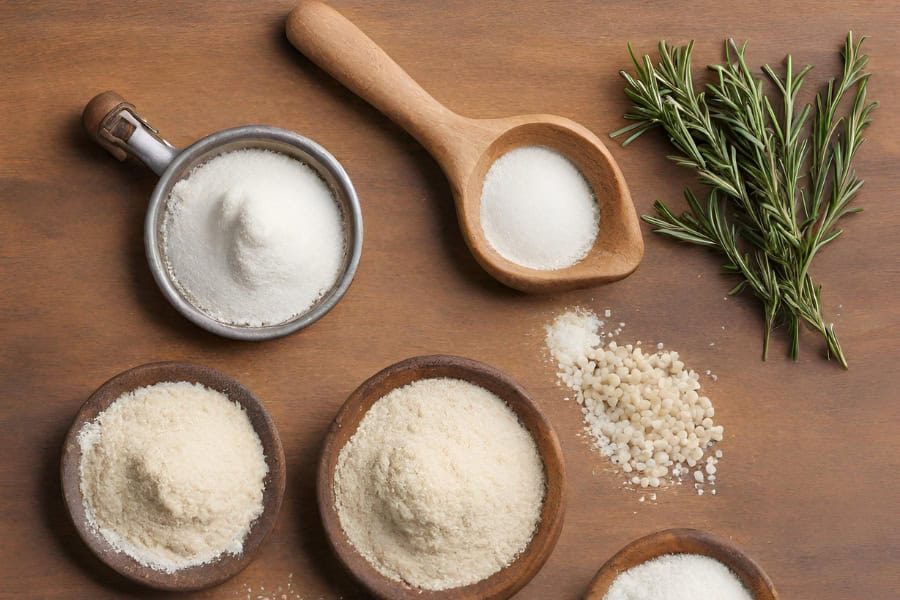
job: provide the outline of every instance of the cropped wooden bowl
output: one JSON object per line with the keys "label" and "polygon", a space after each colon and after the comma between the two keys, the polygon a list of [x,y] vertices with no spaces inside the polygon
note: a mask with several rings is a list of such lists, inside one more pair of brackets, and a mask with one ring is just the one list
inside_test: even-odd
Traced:
{"label": "cropped wooden bowl", "polygon": [[[397,600],[497,600],[509,598],[535,576],[551,554],[560,534],[564,518],[566,480],[562,453],[557,436],[545,416],[522,388],[505,374],[480,362],[455,356],[437,355],[411,358],[388,367],[368,379],[351,394],[332,423],[325,440],[319,466],[317,487],[319,508],[329,542],[345,568],[373,594],[379,598]],[[546,479],[546,493],[537,530],[526,548],[511,564],[489,577],[470,585],[438,591],[421,590],[383,576],[354,548],[343,531],[335,505],[334,478],[339,453],[353,434],[369,408],[391,390],[425,378],[454,378],[470,382],[490,391],[506,402],[533,437],[543,462]]]}
{"label": "cropped wooden bowl", "polygon": [[[93,553],[104,563],[128,579],[153,588],[172,591],[183,591],[207,588],[221,583],[239,572],[249,564],[274,525],[281,507],[285,486],[285,466],[282,445],[273,421],[262,404],[250,391],[235,380],[214,369],[183,362],[161,362],[138,366],[113,377],[94,392],[81,407],[66,437],[61,460],[61,483],[66,506],[76,530]],[[81,451],[77,436],[83,425],[94,419],[125,392],[158,383],[179,381],[197,383],[221,392],[244,408],[262,444],[268,466],[263,497],[263,512],[252,525],[243,545],[243,552],[237,556],[225,554],[213,562],[168,573],[144,566],[126,554],[115,549],[87,522],[80,485],[80,471]]]}
{"label": "cropped wooden bowl", "polygon": [[706,533],[693,529],[670,529],[651,534],[634,541],[627,545],[602,566],[591,583],[583,600],[603,600],[614,580],[623,572],[642,563],[666,554],[698,554],[710,557],[726,565],[741,581],[755,600],[777,600],[778,596],[771,581],[765,573],[752,559],[737,548]]}

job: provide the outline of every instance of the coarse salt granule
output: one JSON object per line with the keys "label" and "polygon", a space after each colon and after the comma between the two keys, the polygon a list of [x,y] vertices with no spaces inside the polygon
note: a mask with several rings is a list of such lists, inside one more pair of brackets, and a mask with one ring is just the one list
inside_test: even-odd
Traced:
{"label": "coarse salt granule", "polygon": [[707,447],[723,439],[724,429],[713,421],[715,411],[710,398],[701,395],[699,377],[695,371],[686,368],[677,352],[660,350],[652,354],[644,353],[639,345],[620,345],[613,340],[604,346],[600,321],[592,311],[574,310],[562,314],[546,327],[546,344],[557,364],[559,381],[574,392],[575,400],[581,405],[586,430],[601,454],[623,470],[635,486],[657,488],[691,473],[698,484],[707,482],[702,469],[712,476],[721,453],[703,460]]}
{"label": "coarse salt granule", "polygon": [[480,581],[510,564],[527,545],[536,530],[545,493],[545,474],[535,441],[510,408],[490,391],[465,381],[444,378],[418,380],[388,393],[371,406],[353,436],[339,452],[334,481],[335,502],[342,528],[353,546],[383,575],[421,589],[438,590],[459,587]]}
{"label": "coarse salt granule", "polygon": [[542,270],[555,270],[571,266],[584,258],[593,246],[599,232],[599,208],[590,186],[582,174],[574,164],[557,151],[542,146],[526,146],[513,149],[499,157],[491,166],[484,180],[481,198],[480,219],[485,236],[491,247],[507,260],[528,268]]}

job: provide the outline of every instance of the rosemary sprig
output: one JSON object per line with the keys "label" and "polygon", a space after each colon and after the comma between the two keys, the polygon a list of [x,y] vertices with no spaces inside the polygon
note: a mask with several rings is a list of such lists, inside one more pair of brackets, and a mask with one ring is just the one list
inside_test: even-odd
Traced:
{"label": "rosemary sprig", "polygon": [[[633,108],[624,118],[634,122],[610,135],[616,137],[628,134],[622,145],[626,146],[650,130],[662,126],[678,153],[669,157],[679,165],[695,170],[700,181],[710,187],[705,203],[685,189],[688,210],[679,217],[660,201],[655,202],[656,216],[643,216],[656,232],[719,251],[726,258],[723,269],[741,279],[729,294],[748,289],[763,302],[765,326],[763,358],[767,358],[771,331],[779,324],[785,324],[790,336],[790,355],[797,361],[802,322],[822,334],[829,353],[846,369],[848,364],[832,325],[826,322],[821,309],[821,289],[808,272],[816,253],[843,233],[838,227],[840,218],[863,209],[848,206],[863,186],[851,163],[864,140],[863,132],[877,103],[867,101],[867,56],[859,52],[865,37],[855,41],[851,31],[843,48],[844,70],[839,80],[831,79],[812,105],[798,106],[797,98],[811,65],[795,71],[791,57],[787,56],[783,78],[768,65],[761,68],[777,90],[774,102],[763,91],[763,78],[755,76],[745,60],[747,44],[725,43],[725,65],[710,65],[716,79],[697,93],[691,75],[692,42],[684,47],[670,47],[663,41],[658,44],[659,60],[655,65],[647,54],[638,60],[629,44],[629,51],[636,74],[622,73]],[[847,116],[838,115],[843,98],[853,96]]]}

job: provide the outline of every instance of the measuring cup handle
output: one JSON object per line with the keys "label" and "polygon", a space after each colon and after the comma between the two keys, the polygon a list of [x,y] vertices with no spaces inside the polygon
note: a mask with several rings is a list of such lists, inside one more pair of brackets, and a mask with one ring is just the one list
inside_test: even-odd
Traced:
{"label": "measuring cup handle", "polygon": [[82,117],[83,126],[92,138],[119,160],[124,160],[130,155],[138,159],[158,175],[163,173],[179,151],[159,135],[157,130],[148,124],[136,111],[135,107],[115,92],[108,91],[95,96],[85,107]]}

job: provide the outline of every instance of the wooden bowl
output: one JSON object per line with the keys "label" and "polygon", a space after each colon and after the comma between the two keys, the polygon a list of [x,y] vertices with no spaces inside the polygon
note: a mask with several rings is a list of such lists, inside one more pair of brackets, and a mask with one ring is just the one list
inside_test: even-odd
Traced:
{"label": "wooden bowl", "polygon": [[[380,598],[396,600],[476,600],[496,600],[509,598],[535,576],[551,554],[560,534],[564,518],[566,480],[562,453],[557,436],[545,416],[522,388],[505,374],[480,362],[455,356],[436,355],[411,358],[389,366],[368,379],[350,395],[333,422],[326,436],[319,465],[317,488],[319,509],[329,542],[343,565],[373,594]],[[369,408],[391,390],[425,378],[453,378],[470,382],[490,391],[506,402],[533,437],[543,462],[546,479],[546,493],[537,530],[526,548],[511,564],[489,577],[470,585],[438,591],[422,590],[388,578],[378,572],[352,545],[343,531],[335,505],[334,478],[339,453],[353,434]]]}
{"label": "wooden bowl", "polygon": [[[285,466],[282,445],[273,421],[262,404],[250,391],[235,380],[214,369],[183,362],[162,362],[142,365],[116,375],[97,389],[80,408],[66,437],[61,460],[61,484],[68,512],[79,535],[101,561],[128,579],[153,588],[172,591],[196,590],[217,585],[236,574],[249,564],[274,525],[280,509],[285,487]],[[244,408],[262,444],[269,470],[264,482],[263,512],[252,525],[244,542],[242,555],[236,556],[225,554],[213,562],[168,573],[144,566],[128,555],[114,548],[88,524],[81,493],[79,467],[82,455],[77,435],[84,424],[94,419],[125,392],[166,381],[183,381],[197,383],[221,392]]]}
{"label": "wooden bowl", "polygon": [[755,600],[778,600],[778,595],[771,581],[765,573],[752,559],[737,548],[706,533],[693,529],[670,529],[651,534],[631,542],[606,562],[597,573],[584,596],[584,600],[603,600],[613,582],[619,574],[635,566],[662,555],[684,553],[705,555],[719,561],[728,567],[741,581]]}

